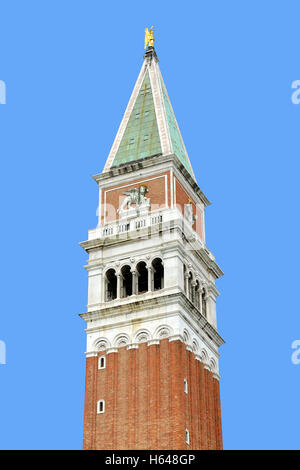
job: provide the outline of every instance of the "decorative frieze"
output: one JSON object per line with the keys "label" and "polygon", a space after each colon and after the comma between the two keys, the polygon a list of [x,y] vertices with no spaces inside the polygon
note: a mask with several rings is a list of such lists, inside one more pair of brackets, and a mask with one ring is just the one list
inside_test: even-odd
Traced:
{"label": "decorative frieze", "polygon": [[201,343],[201,349],[199,345],[199,339],[193,338],[191,333],[189,333],[185,327],[181,333],[174,334],[173,327],[166,325],[163,325],[156,327],[152,334],[149,330],[139,330],[132,338],[126,333],[119,333],[111,340],[103,337],[103,336],[93,342],[93,350],[87,352],[86,357],[92,357],[100,353],[104,353],[108,354],[118,352],[120,348],[126,347],[127,350],[139,348],[140,344],[145,343],[149,346],[154,345],[159,345],[162,340],[166,339],[170,342],[181,341],[179,342],[185,343],[186,350],[194,354],[195,359],[203,363],[204,363],[206,369],[218,374],[218,354],[212,351],[200,341]]}

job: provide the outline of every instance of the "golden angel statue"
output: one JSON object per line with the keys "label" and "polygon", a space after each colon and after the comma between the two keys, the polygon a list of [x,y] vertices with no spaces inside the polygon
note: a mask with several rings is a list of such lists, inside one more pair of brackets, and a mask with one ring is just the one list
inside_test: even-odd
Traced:
{"label": "golden angel statue", "polygon": [[148,44],[150,48],[154,46],[154,39],[155,41],[153,27],[152,25],[149,31],[147,27],[145,30],[145,44],[144,48],[145,50]]}

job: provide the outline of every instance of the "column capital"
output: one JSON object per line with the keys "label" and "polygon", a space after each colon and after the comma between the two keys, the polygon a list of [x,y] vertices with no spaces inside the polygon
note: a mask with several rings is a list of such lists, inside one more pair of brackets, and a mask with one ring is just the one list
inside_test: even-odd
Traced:
{"label": "column capital", "polygon": [[154,345],[158,345],[160,344],[160,340],[158,339],[152,339],[148,341],[147,344],[149,346]]}
{"label": "column capital", "polygon": [[109,348],[106,350],[106,354],[115,353],[119,352],[118,351],[118,348],[110,347],[112,348]]}
{"label": "column capital", "polygon": [[128,350],[133,349],[137,349],[139,348],[139,344],[137,343],[133,343],[129,345],[128,345],[126,349]]}
{"label": "column capital", "polygon": [[173,335],[168,338],[169,340],[169,342],[175,341],[180,340],[178,341],[184,342],[183,336],[180,334],[176,334],[174,335]]}

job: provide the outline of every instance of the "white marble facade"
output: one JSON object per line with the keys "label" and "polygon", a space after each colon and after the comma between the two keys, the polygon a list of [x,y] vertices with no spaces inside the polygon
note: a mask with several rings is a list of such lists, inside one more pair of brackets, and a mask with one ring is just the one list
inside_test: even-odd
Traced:
{"label": "white marble facade", "polygon": [[[171,341],[178,338],[195,354],[195,358],[204,362],[217,376],[218,372],[218,348],[223,342],[217,331],[216,300],[218,292],[215,286],[215,280],[222,272],[215,262],[214,257],[199,237],[193,230],[187,218],[174,206],[167,206],[156,215],[150,215],[155,222],[152,226],[133,224],[130,230],[125,233],[116,233],[105,226],[100,226],[90,232],[88,241],[80,243],[88,253],[89,259],[86,268],[88,272],[88,299],[87,312],[80,315],[87,323],[87,355],[96,355],[101,349],[109,353],[125,345],[129,348],[138,346],[141,341],[146,341],[151,344],[167,337]],[[154,276],[158,265],[163,272],[163,279],[155,284]],[[139,278],[144,274],[147,278],[139,293]],[[134,172],[130,175],[126,174],[126,179],[133,180],[137,176]],[[111,179],[123,181],[122,176],[111,175]],[[105,179],[105,186],[111,185],[110,177]],[[101,178],[97,184],[103,185]],[[136,216],[132,221],[139,220]],[[130,280],[130,287],[126,284]]]}

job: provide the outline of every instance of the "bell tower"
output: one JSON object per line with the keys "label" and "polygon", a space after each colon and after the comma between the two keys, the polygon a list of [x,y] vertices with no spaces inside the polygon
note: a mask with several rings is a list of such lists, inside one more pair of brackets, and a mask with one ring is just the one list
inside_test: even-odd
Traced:
{"label": "bell tower", "polygon": [[93,177],[99,188],[99,221],[97,227],[89,231],[88,240],[80,243],[88,254],[88,311],[80,315],[86,323],[87,342],[86,355],[86,377],[83,449],[136,449],[167,450],[222,449],[222,439],[219,382],[218,349],[224,342],[217,330],[216,303],[218,293],[214,281],[223,274],[205,243],[205,209],[209,201],[198,186],[168,95],[160,70],[152,39],[146,51],[143,64],[103,171]]}

